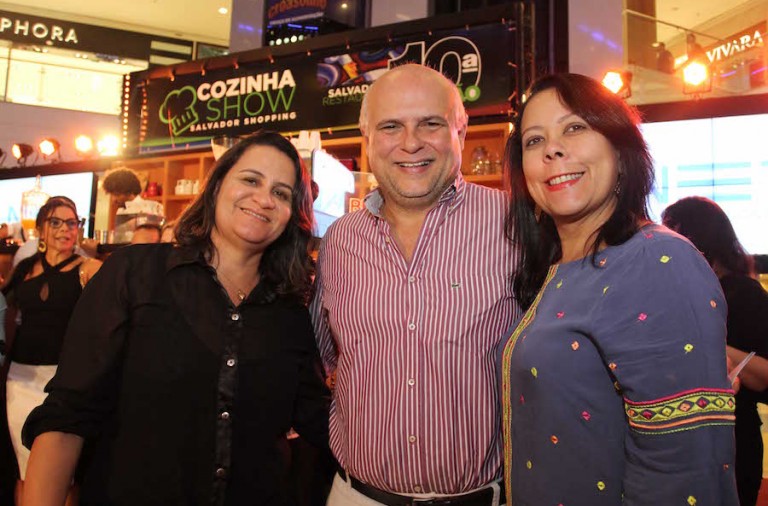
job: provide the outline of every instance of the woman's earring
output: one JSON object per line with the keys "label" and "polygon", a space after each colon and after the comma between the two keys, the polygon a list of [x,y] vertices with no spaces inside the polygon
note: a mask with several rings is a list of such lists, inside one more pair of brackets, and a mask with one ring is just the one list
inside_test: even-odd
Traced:
{"label": "woman's earring", "polygon": [[38,247],[37,248],[40,253],[45,253],[47,250],[47,243],[42,239],[40,239],[38,243]]}
{"label": "woman's earring", "polygon": [[535,220],[538,222],[540,222],[543,210],[541,208],[538,204],[535,204],[534,208],[534,212]]}

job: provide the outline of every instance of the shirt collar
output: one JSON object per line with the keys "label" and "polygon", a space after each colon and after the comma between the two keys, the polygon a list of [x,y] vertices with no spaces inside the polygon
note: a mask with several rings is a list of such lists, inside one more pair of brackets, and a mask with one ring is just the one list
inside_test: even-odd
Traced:
{"label": "shirt collar", "polygon": [[[449,211],[452,211],[459,206],[464,199],[466,188],[466,183],[460,171],[453,182],[443,193],[438,200],[437,205],[449,205]],[[378,218],[382,218],[381,209],[384,203],[384,199],[378,187],[364,197],[364,202],[365,208],[373,215]]]}
{"label": "shirt collar", "polygon": [[[207,270],[213,277],[215,274],[215,269],[208,264],[202,251],[193,248],[174,245],[172,250],[167,259],[166,264],[166,273],[180,266],[197,264]],[[252,294],[246,301],[252,300],[258,304],[271,303],[277,298],[277,294],[274,288],[267,280],[262,278]]]}

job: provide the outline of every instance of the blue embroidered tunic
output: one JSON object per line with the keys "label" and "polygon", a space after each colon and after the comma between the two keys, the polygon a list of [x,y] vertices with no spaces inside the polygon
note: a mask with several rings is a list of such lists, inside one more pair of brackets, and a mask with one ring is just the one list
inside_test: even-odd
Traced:
{"label": "blue embroidered tunic", "polygon": [[664,227],[649,224],[622,245],[607,248],[597,255],[597,266],[588,258],[552,266],[540,293],[502,349],[502,398],[507,492],[513,506],[690,505],[738,505],[734,478],[733,395],[727,375],[725,354],[726,306],[718,280],[701,254],[689,242]]}

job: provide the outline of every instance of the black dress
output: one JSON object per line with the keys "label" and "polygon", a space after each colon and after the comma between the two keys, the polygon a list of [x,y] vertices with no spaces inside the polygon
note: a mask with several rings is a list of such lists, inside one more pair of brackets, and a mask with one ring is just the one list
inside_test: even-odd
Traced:
{"label": "black dress", "polygon": [[94,444],[81,489],[81,505],[281,505],[290,504],[286,488],[289,448],[285,436],[290,427],[316,445],[327,446],[329,393],[323,381],[308,311],[301,302],[279,295],[263,282],[236,308],[199,252],[165,244],[129,246],[112,254],[85,289],[70,322],[56,376],[49,385],[50,397],[30,415],[24,429],[24,443],[29,446],[37,435],[51,430],[78,434]]}
{"label": "black dress", "polygon": [[[768,295],[759,282],[747,276],[734,274],[729,274],[720,279],[728,306],[727,329],[727,341],[729,345],[746,352],[754,351],[763,358],[768,358]],[[760,430],[761,422],[757,410],[757,402],[766,402],[766,394],[754,392],[742,385],[736,396],[736,422],[735,427],[736,449],[736,478],[741,506],[755,506],[762,478],[763,460],[763,443]]]}

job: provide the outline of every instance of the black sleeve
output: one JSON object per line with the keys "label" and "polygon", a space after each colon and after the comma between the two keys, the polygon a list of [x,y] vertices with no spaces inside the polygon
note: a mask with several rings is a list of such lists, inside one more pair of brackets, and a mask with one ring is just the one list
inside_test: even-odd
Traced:
{"label": "black sleeve", "polygon": [[745,352],[755,351],[761,357],[768,358],[768,309],[768,294],[757,281],[746,276],[727,276],[721,280],[728,305],[728,317],[727,321],[728,331],[728,344]]}
{"label": "black sleeve", "polygon": [[300,435],[315,446],[324,449],[328,449],[330,392],[323,378],[323,371],[308,312],[305,310],[300,328],[301,335],[300,339],[302,354],[300,358],[299,377],[299,383],[293,411],[293,426]]}
{"label": "black sleeve", "polygon": [[44,403],[33,411],[28,418],[22,432],[24,445],[30,448],[36,436],[44,432],[55,431],[75,434],[88,439],[99,434],[104,420],[115,408],[118,396],[123,347],[128,333],[129,313],[129,296],[127,283],[130,269],[130,259],[122,250],[114,253],[86,286],[73,312],[65,337],[56,375],[46,387],[49,394]]}

